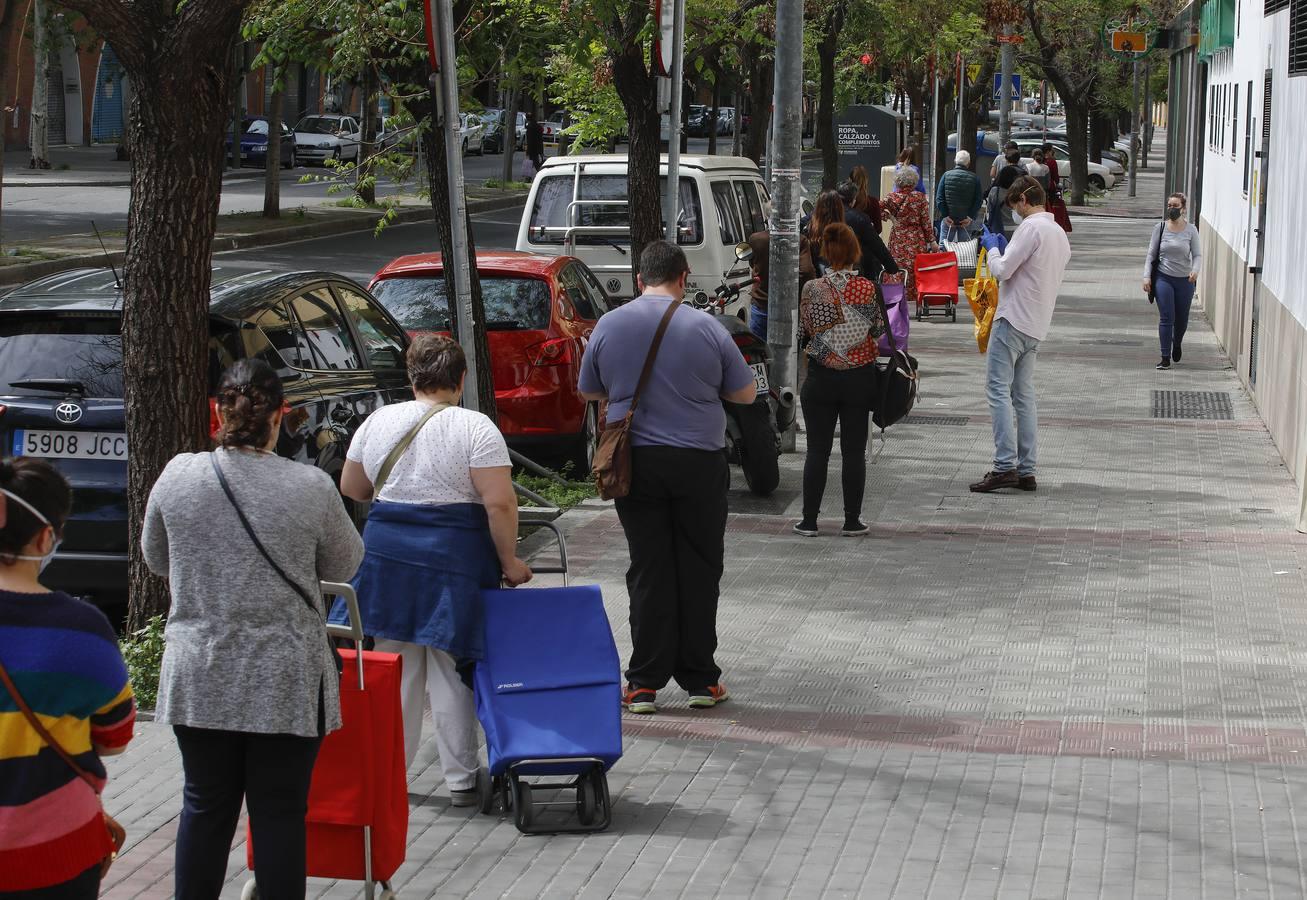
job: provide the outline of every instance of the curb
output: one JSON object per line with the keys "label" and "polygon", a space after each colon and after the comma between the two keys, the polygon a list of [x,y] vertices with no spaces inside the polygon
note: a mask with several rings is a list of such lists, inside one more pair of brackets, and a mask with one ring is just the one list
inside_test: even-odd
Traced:
{"label": "curb", "polygon": [[[87,187],[131,187],[131,177],[116,177],[112,178],[77,180],[36,180],[18,181],[4,180],[3,188],[35,188],[39,187],[58,188]],[[223,173],[223,182],[239,180],[251,180],[264,177],[263,170],[246,171]]]}
{"label": "curb", "polygon": [[[277,245],[312,238],[356,232],[371,232],[375,227],[375,219],[363,224],[360,216],[331,221],[285,227],[267,231],[215,237],[212,246],[214,253]],[[84,267],[103,268],[106,260],[105,253],[90,253],[9,266],[0,267],[0,286],[14,285],[61,272]],[[512,208],[525,201],[526,193],[516,193],[502,198],[491,198],[467,202],[469,215]],[[433,212],[428,207],[400,209],[390,227],[430,220]],[[126,251],[116,250],[108,253],[107,258],[116,266],[122,266]]]}

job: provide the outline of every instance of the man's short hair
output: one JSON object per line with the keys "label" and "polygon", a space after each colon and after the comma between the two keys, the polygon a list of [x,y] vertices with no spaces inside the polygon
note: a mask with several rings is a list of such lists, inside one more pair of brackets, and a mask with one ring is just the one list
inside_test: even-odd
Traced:
{"label": "man's short hair", "polygon": [[845,204],[851,206],[857,196],[857,188],[851,180],[845,180],[840,183],[836,189]]}
{"label": "man's short hair", "polygon": [[681,275],[689,272],[690,268],[684,250],[662,239],[653,241],[646,245],[640,256],[639,273],[644,285],[663,285],[676,281]]}
{"label": "man's short hair", "polygon": [[1026,175],[1016,179],[1008,190],[1006,197],[1006,203],[1010,206],[1015,204],[1024,197],[1025,201],[1032,206],[1043,206],[1046,201],[1046,194],[1039,181],[1030,176]]}
{"label": "man's short hair", "polygon": [[971,160],[971,154],[965,150],[958,150],[955,156],[955,166],[964,168],[969,167]]}

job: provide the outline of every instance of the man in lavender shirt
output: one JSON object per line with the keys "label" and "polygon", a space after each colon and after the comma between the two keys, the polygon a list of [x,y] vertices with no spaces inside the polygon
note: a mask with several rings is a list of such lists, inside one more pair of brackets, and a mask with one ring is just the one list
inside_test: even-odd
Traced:
{"label": "man in lavender shirt", "polygon": [[992,470],[969,488],[973,492],[990,492],[1004,488],[1037,491],[1035,472],[1037,453],[1037,410],[1033,378],[1038,347],[1048,334],[1056,301],[1071,252],[1066,233],[1045,208],[1046,192],[1037,180],[1027,175],[1016,178],[1005,198],[1019,225],[1009,245],[1003,236],[990,233],[981,239],[987,249],[990,272],[1000,281],[999,298],[987,349],[987,397],[991,413],[995,448]]}
{"label": "man in lavender shirt", "polygon": [[[749,404],[755,399],[755,376],[725,328],[709,314],[683,305],[673,314],[631,425],[632,481],[628,496],[616,500],[616,509],[628,541],[630,564],[627,574],[633,647],[622,704],[633,713],[655,713],[656,693],[672,679],[689,694],[689,706],[706,709],[728,698],[716,661],[716,613],[723,567],[729,472],[724,452],[725,418],[722,400]],[[586,400],[608,403],[606,422],[618,422],[626,415],[655,333],[670,303],[682,302],[689,268],[684,252],[666,241],[654,241],[641,253],[638,280],[642,295],[601,317],[582,358],[579,388]]]}

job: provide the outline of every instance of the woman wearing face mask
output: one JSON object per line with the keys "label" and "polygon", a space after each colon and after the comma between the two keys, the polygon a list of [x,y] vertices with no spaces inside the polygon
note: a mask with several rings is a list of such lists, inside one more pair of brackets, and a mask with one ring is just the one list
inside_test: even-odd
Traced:
{"label": "woman wearing face mask", "polygon": [[[121,753],[132,738],[135,708],[127,673],[111,624],[99,610],[62,592],[51,592],[39,582],[40,573],[53,557],[71,507],[71,490],[62,475],[43,459],[0,460],[0,674],[0,830],[0,897],[96,898],[103,868],[114,851],[98,796],[107,779],[101,757]],[[22,711],[29,708],[40,728]],[[51,740],[73,761],[66,761]]]}
{"label": "woman wearing face mask", "polygon": [[1143,285],[1144,292],[1155,298],[1159,316],[1159,338],[1161,359],[1156,368],[1164,371],[1182,359],[1182,341],[1186,332],[1201,261],[1201,242],[1197,227],[1185,220],[1186,198],[1181,192],[1168,196],[1166,221],[1156,224],[1147,255]]}
{"label": "woman wearing face mask", "polygon": [[141,541],[149,569],[169,579],[171,604],[155,721],[172,725],[180,749],[184,778],[183,804],[176,843],[175,896],[181,900],[214,900],[220,893],[243,799],[248,809],[258,891],[264,898],[303,898],[306,887],[305,819],[311,775],[323,736],[341,726],[338,675],[325,627],[319,580],[346,582],[355,572],[364,552],[361,540],[330,476],[323,470],[287,459],[274,452],[286,407],[279,375],[264,361],[243,359],[224,372],[217,391],[218,448],[210,453],[181,454],[170,461],[150,493]]}

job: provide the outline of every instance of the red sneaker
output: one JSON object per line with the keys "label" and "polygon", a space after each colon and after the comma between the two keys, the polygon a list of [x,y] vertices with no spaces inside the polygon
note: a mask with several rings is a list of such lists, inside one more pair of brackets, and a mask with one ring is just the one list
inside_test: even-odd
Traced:
{"label": "red sneaker", "polygon": [[655,703],[656,697],[656,691],[646,688],[641,688],[628,683],[623,696],[622,704],[624,708],[633,713],[642,714],[652,714],[657,712]]}
{"label": "red sneaker", "polygon": [[729,696],[726,687],[719,683],[700,690],[689,692],[689,706],[693,708],[711,708],[718,704],[727,700]]}

